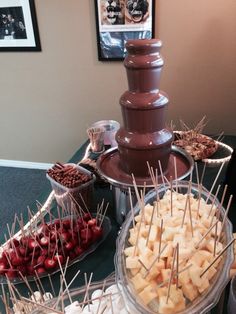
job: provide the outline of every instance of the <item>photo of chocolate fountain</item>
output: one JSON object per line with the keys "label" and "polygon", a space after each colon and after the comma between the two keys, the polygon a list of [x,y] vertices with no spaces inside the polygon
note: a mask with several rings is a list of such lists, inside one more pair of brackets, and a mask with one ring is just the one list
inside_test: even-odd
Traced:
{"label": "photo of chocolate fountain", "polygon": [[[148,169],[147,162],[160,173],[159,164],[161,164],[162,171],[167,178],[176,178],[176,171],[178,179],[183,179],[191,173],[193,166],[193,160],[186,152],[172,145],[173,137],[172,131],[165,127],[166,123],[167,106],[169,102],[167,94],[159,90],[161,72],[164,62],[160,54],[160,49],[162,45],[161,41],[157,39],[143,39],[141,40],[131,40],[126,43],[127,55],[124,61],[128,80],[128,90],[120,97],[120,103],[123,120],[123,126],[117,131],[116,138],[119,147],[108,150],[99,157],[97,164],[100,173],[104,177],[111,183],[115,190],[116,207],[119,206],[119,213],[123,203],[127,203],[123,206],[128,207],[127,194],[128,188],[132,188],[132,173],[134,176],[138,187],[153,187]],[[125,201],[120,201],[122,197]]]}

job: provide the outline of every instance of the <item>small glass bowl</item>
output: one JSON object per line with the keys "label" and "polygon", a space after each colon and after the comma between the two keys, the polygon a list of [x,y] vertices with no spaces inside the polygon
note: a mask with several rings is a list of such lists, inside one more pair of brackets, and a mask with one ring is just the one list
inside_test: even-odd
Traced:
{"label": "small glass bowl", "polygon": [[[115,258],[115,266],[117,277],[117,281],[120,285],[118,287],[122,287],[121,291],[127,303],[127,307],[133,312],[145,314],[153,314],[159,312],[154,312],[149,308],[142,304],[138,297],[130,280],[130,275],[125,265],[125,261],[124,248],[131,246],[128,242],[129,234],[129,229],[132,227],[133,221],[131,212],[129,212],[117,239],[117,248]],[[211,279],[209,288],[204,293],[200,295],[192,302],[188,302],[184,311],[177,312],[183,314],[203,314],[209,312],[218,302],[223,291],[230,279],[230,268],[234,260],[233,244],[223,253],[223,258],[217,267],[218,271],[215,276]],[[222,233],[224,246],[230,242],[233,238],[232,229],[232,225],[230,221],[226,219]],[[178,192],[185,194],[188,192],[189,181],[178,181]],[[145,196],[145,204],[149,203],[152,204],[156,199],[156,190],[152,190]],[[224,217],[225,209],[220,204],[218,200],[215,200],[215,204],[220,210],[220,221]],[[166,189],[170,188],[167,183],[159,188],[159,197],[162,198],[165,193]],[[192,182],[191,193],[197,197],[199,193],[198,185],[193,183]],[[203,188],[200,196],[206,200],[208,198],[209,192],[204,188]],[[134,209],[134,215],[138,214],[140,210],[139,206],[137,204]],[[208,203],[212,203],[214,199],[212,194],[210,195]],[[173,182],[173,187],[176,185]]]}

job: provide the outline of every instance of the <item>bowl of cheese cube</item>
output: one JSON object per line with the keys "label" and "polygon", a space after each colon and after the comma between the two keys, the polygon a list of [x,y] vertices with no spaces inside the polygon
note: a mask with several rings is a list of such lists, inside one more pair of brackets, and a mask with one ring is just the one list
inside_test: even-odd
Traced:
{"label": "bowl of cheese cube", "polygon": [[176,313],[189,314],[205,314],[216,305],[220,298],[222,292],[230,279],[230,268],[234,259],[232,225],[225,214],[225,210],[215,196],[203,187],[189,181],[177,181],[170,184],[162,185],[150,191],[128,214],[117,240],[117,248],[115,261],[117,280],[129,308],[143,314],[149,313],[170,314]]}

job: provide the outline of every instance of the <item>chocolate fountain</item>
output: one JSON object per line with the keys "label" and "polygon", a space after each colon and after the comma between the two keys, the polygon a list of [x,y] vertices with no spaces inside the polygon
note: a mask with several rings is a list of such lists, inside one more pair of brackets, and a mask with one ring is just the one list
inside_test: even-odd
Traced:
{"label": "chocolate fountain", "polygon": [[[143,187],[145,184],[148,188],[153,186],[149,173],[147,163],[153,168],[158,170],[158,174],[162,171],[167,178],[176,178],[181,179],[189,175],[193,167],[193,162],[191,157],[184,151],[172,145],[173,137],[172,131],[165,127],[165,123],[168,103],[168,96],[159,89],[161,70],[164,63],[159,51],[162,45],[160,40],[156,39],[145,40],[131,40],[126,43],[127,55],[124,62],[127,74],[129,90],[124,93],[120,98],[120,102],[123,120],[123,126],[118,131],[116,135],[116,140],[118,144],[118,148],[113,148],[102,154],[98,160],[97,165],[100,172],[112,185],[114,189],[118,222],[122,223],[127,211],[130,207],[127,195],[128,188],[133,188],[132,175],[133,173],[138,187]],[[158,169],[160,164],[162,169]]]}

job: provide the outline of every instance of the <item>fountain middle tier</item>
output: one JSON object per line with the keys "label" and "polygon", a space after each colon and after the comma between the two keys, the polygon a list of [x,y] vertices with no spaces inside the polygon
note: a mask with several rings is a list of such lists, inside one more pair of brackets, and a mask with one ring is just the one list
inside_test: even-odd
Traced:
{"label": "fountain middle tier", "polygon": [[120,157],[120,166],[126,173],[133,174],[138,177],[148,177],[149,173],[147,163],[154,169],[158,169],[158,173],[160,174],[159,163],[157,162],[161,161],[161,166],[165,174],[166,174],[168,167],[169,158],[171,150],[172,134],[168,129],[163,129],[159,131],[146,133],[134,132],[128,132],[125,128],[121,127],[117,133],[116,140],[118,144]]}

